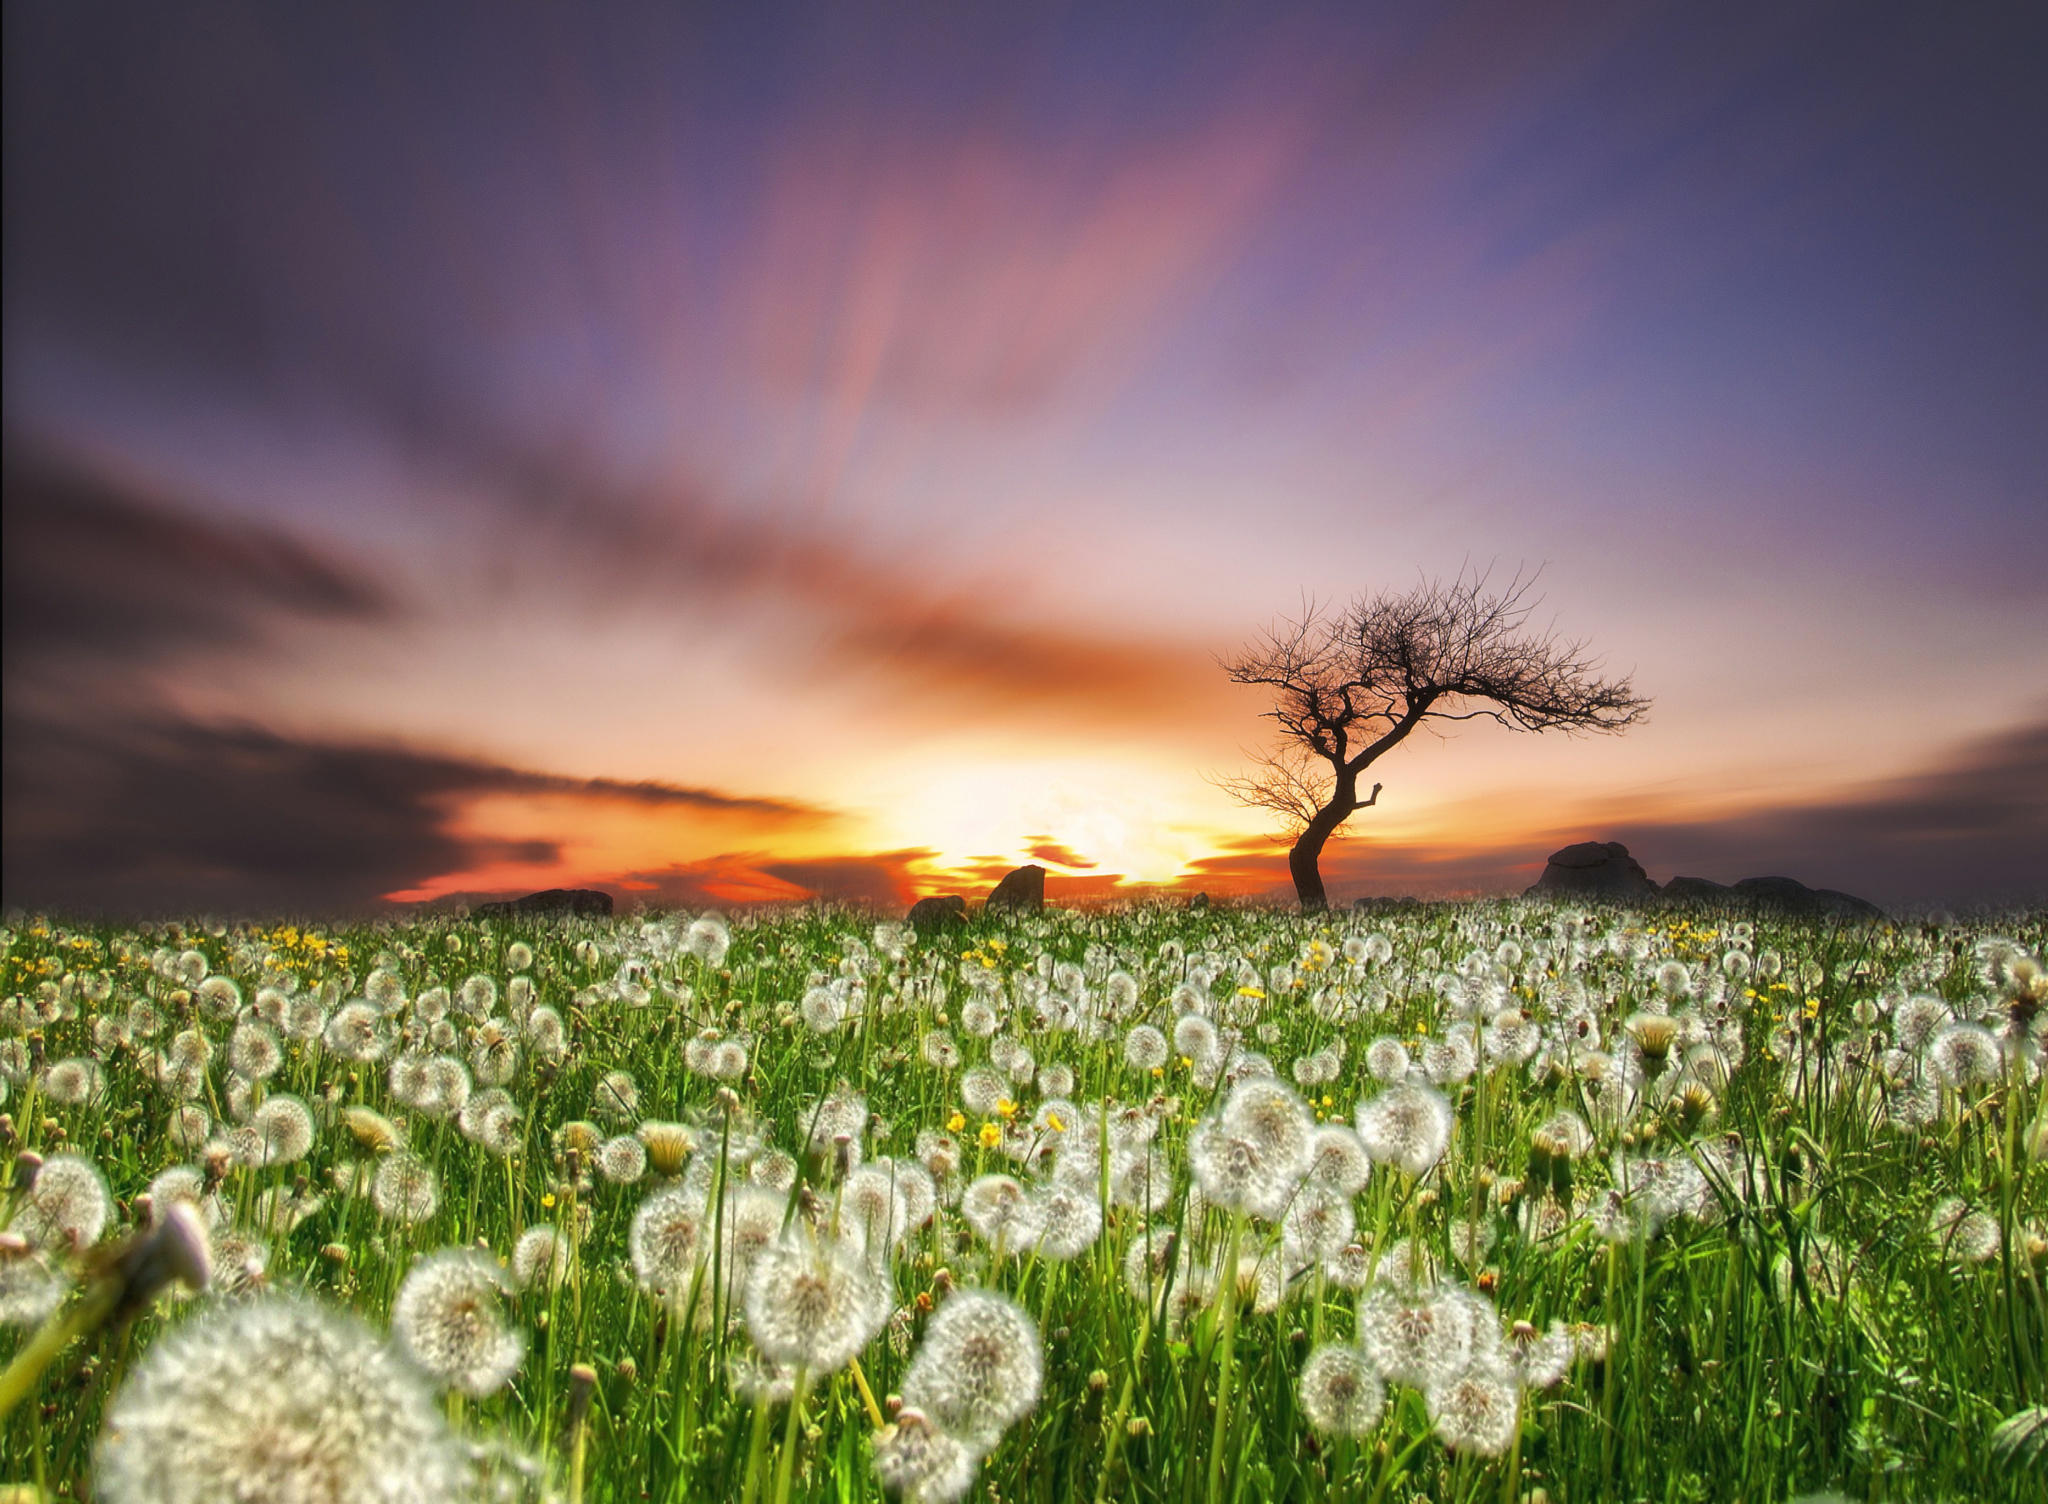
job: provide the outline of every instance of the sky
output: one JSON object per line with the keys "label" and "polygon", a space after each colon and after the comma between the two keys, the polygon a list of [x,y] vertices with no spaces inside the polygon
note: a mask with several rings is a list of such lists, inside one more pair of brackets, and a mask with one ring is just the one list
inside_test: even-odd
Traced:
{"label": "sky", "polygon": [[453,6],[22,3],[5,8],[5,903],[107,913],[335,912],[573,885],[660,906],[840,899],[893,908],[1040,861],[1055,903],[1152,893],[1286,894],[1285,835],[1217,786],[1272,744],[1265,702],[1219,666],[1277,620],[1474,571],[1538,576],[1536,626],[1580,641],[1654,704],[1623,736],[1519,735],[1481,721],[1414,735],[1372,769],[1385,792],[1323,857],[1331,898],[1515,892],[1565,843],[1621,839],[1655,877],[1785,874],[1901,908],[2048,900],[2048,174],[2039,8],[1872,5]]}

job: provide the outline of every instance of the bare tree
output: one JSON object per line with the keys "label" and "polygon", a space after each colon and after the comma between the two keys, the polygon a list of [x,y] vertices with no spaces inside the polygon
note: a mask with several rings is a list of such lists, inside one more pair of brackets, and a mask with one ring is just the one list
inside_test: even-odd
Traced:
{"label": "bare tree", "polygon": [[1233,682],[1270,688],[1276,705],[1265,714],[1282,728],[1282,744],[1247,775],[1218,780],[1240,802],[1280,814],[1294,840],[1288,857],[1303,910],[1325,909],[1327,900],[1318,864],[1326,842],[1355,811],[1375,804],[1382,785],[1359,797],[1360,776],[1424,723],[1489,718],[1511,729],[1617,732],[1641,719],[1651,702],[1636,695],[1628,679],[1604,680],[1581,642],[1529,627],[1534,580],[1517,577],[1493,591],[1484,572],[1359,599],[1339,615],[1308,603],[1299,619],[1285,619],[1235,658],[1222,661]]}

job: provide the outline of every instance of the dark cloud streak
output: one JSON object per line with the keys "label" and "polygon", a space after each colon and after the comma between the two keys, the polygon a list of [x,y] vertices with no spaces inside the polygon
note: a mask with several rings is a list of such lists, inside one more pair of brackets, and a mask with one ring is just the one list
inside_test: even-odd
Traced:
{"label": "dark cloud streak", "polygon": [[383,893],[405,890],[433,876],[501,861],[548,862],[560,855],[554,841],[496,841],[452,834],[447,826],[454,804],[491,793],[577,796],[797,823],[830,819],[830,812],[797,804],[663,784],[577,779],[399,748],[296,740],[254,727],[207,726],[175,719],[70,721],[9,710],[4,735],[4,901],[10,905],[116,915],[179,913],[358,913],[378,908]]}
{"label": "dark cloud streak", "polygon": [[47,452],[9,443],[4,456],[4,504],[0,504],[0,536],[4,536],[4,658],[7,674],[83,657],[128,667],[156,663],[192,649],[252,647],[265,637],[266,618],[289,614],[340,620],[387,620],[399,615],[399,604],[362,569],[271,527],[215,522]]}

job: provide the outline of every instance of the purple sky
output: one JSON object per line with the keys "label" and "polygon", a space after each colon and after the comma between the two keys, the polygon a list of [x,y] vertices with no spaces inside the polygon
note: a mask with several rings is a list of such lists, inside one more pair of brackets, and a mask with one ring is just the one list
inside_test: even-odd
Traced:
{"label": "purple sky", "polygon": [[6,901],[120,908],[356,908],[378,899],[590,882],[677,903],[831,894],[897,901],[1040,855],[1074,895],[1136,882],[1258,890],[1284,881],[1279,843],[1212,785],[1261,744],[1260,703],[1215,664],[1282,612],[1478,566],[1542,568],[1543,611],[1656,700],[1650,721],[1621,738],[1418,737],[1375,769],[1387,791],[1327,863],[1333,894],[1518,888],[1567,840],[1623,838],[1657,877],[1782,872],[1898,905],[2048,897],[2037,854],[2048,831],[2048,172],[2048,24],[2034,7],[1819,6],[861,7],[327,7],[16,4],[5,11]]}

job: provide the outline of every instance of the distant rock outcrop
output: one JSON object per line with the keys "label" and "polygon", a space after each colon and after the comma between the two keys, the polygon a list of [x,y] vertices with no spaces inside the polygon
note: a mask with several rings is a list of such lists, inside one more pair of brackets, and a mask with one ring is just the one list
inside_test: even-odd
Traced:
{"label": "distant rock outcrop", "polygon": [[1550,897],[1643,898],[1656,896],[1659,887],[1619,842],[1581,842],[1553,852],[1542,875],[1526,892],[1527,896]]}
{"label": "distant rock outcrop", "polygon": [[1210,896],[1205,892],[1196,892],[1187,901],[1186,908],[1192,912],[1198,912],[1207,911],[1211,906]]}
{"label": "distant rock outcrop", "polygon": [[984,912],[1006,910],[1022,912],[1037,912],[1044,908],[1044,889],[1046,869],[1036,864],[1030,864],[1018,868],[1007,874],[991,893],[984,906]]}
{"label": "distant rock outcrop", "polygon": [[966,900],[959,894],[946,894],[919,899],[909,910],[908,921],[920,934],[966,924],[967,919]]}
{"label": "distant rock outcrop", "polygon": [[1813,889],[1789,877],[1768,876],[1743,879],[1732,885],[1729,891],[1738,900],[1792,915],[1849,919],[1882,919],[1885,913],[1874,904],[1853,895],[1830,889]]}
{"label": "distant rock outcrop", "polygon": [[1883,910],[1863,899],[1837,890],[1813,889],[1793,879],[1780,876],[1747,878],[1730,885],[1695,876],[1675,876],[1660,889],[1619,843],[1588,842],[1566,847],[1552,855],[1541,879],[1525,892],[1529,896],[1660,899],[1666,902],[1766,909],[1790,916],[1855,920],[1884,918]]}
{"label": "distant rock outcrop", "polygon": [[613,896],[601,890],[569,889],[551,889],[529,894],[516,899],[483,903],[474,908],[472,916],[482,918],[501,918],[563,915],[577,917],[610,917],[614,911]]}
{"label": "distant rock outcrop", "polygon": [[1733,890],[1727,885],[1703,878],[1688,876],[1675,876],[1663,885],[1661,894],[1667,901],[1724,904],[1733,900]]}

